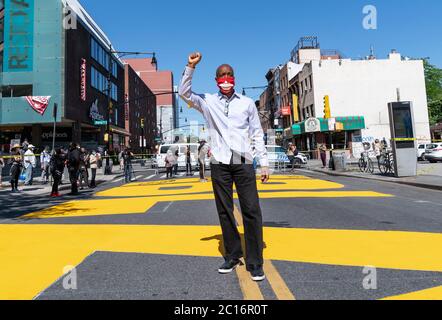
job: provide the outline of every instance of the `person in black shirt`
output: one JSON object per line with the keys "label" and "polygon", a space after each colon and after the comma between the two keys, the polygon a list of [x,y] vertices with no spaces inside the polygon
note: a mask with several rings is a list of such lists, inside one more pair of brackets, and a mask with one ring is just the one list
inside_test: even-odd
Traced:
{"label": "person in black shirt", "polygon": [[51,197],[60,197],[60,195],[58,189],[59,186],[61,181],[64,169],[66,160],[65,155],[62,150],[59,148],[55,150],[55,153],[51,158],[49,165],[49,169],[52,175],[53,179],[53,184],[52,188]]}
{"label": "person in black shirt", "polygon": [[130,183],[132,180],[132,171],[133,173],[132,164],[133,154],[129,149],[125,149],[124,153],[123,154],[124,165],[125,181],[126,183]]}
{"label": "person in black shirt", "polygon": [[71,184],[71,194],[69,195],[78,195],[78,180],[80,164],[80,151],[78,148],[76,143],[71,143],[69,149],[68,157],[67,161],[67,165],[69,172],[69,176]]}

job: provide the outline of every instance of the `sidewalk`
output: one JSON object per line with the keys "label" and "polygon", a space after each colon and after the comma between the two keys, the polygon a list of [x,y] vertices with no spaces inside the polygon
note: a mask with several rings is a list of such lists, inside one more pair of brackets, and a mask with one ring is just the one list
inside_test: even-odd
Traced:
{"label": "sidewalk", "polygon": [[[33,185],[29,186],[24,186],[22,181],[19,184],[19,190],[26,194],[37,195],[51,193],[52,187],[50,183],[46,184],[42,184],[42,180],[40,176],[34,176]],[[118,166],[114,166],[113,170],[111,175],[104,175],[103,169],[97,170],[96,181],[96,185],[98,186],[104,183],[106,183],[121,177],[125,175],[123,172]],[[59,191],[64,191],[69,190],[70,192],[71,187],[67,170],[65,170],[64,174],[64,178],[61,185],[59,187]],[[3,177],[2,185],[0,188],[0,193],[10,192],[9,177]]]}
{"label": "sidewalk", "polygon": [[365,173],[361,173],[358,168],[357,159],[351,159],[347,165],[347,171],[333,171],[327,168],[323,170],[321,160],[310,160],[305,169],[311,171],[318,172],[333,176],[340,176],[365,179],[406,185],[435,190],[442,190],[442,176],[436,175],[430,175],[424,174],[426,170],[420,170],[418,176],[414,177],[397,178],[392,176],[384,176],[380,174],[377,168],[375,168],[375,174]]}

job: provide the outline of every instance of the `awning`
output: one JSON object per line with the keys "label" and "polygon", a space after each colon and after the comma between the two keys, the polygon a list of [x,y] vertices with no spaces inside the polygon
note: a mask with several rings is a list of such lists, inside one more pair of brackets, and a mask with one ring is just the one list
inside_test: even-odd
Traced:
{"label": "awning", "polygon": [[[362,116],[351,116],[347,117],[336,117],[336,123],[342,123],[343,127],[343,131],[350,131],[361,130],[366,128],[365,122],[365,118]],[[305,126],[305,121],[293,125],[292,128],[293,135],[296,136],[302,135],[306,133]],[[330,132],[329,127],[329,119],[319,118],[320,126],[320,132]]]}

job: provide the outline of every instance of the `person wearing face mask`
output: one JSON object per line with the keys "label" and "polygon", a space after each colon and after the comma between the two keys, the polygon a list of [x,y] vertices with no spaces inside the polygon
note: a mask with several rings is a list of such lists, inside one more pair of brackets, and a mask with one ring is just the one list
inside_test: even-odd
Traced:
{"label": "person wearing face mask", "polygon": [[187,104],[202,113],[207,123],[211,138],[212,170],[212,181],[217,209],[223,234],[225,253],[225,262],[218,271],[222,274],[231,273],[240,263],[240,259],[244,256],[241,244],[241,238],[236,226],[236,221],[234,217],[233,190],[233,183],[235,183],[241,206],[244,224],[246,248],[246,267],[254,281],[261,281],[265,279],[263,268],[263,233],[262,216],[257,189],[256,174],[253,166],[254,156],[258,158],[261,168],[261,179],[264,184],[269,180],[268,158],[264,140],[264,135],[257,108],[253,100],[236,92],[234,70],[230,65],[224,64],[219,67],[216,72],[216,83],[220,91],[215,94],[197,94],[192,91],[192,80],[195,69],[202,59],[202,55],[198,52],[190,55],[179,88],[179,94]]}

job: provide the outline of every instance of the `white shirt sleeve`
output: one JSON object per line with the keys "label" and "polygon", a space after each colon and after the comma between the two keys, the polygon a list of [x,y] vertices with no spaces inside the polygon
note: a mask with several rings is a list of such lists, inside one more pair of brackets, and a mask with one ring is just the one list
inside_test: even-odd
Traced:
{"label": "white shirt sleeve", "polygon": [[192,90],[192,80],[195,69],[186,66],[179,88],[179,94],[184,101],[191,107],[197,110],[202,113],[204,108],[205,102],[204,95],[194,93]]}
{"label": "white shirt sleeve", "polygon": [[266,146],[265,148],[264,134],[256,106],[252,101],[249,107],[249,136],[251,140],[252,146],[254,146],[256,151],[256,155],[260,162],[261,167],[268,167],[269,165],[267,151]]}

